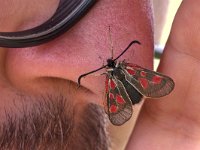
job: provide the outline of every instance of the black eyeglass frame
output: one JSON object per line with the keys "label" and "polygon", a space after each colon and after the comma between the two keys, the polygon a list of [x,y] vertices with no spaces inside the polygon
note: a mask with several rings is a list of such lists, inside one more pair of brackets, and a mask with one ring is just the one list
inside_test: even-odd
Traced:
{"label": "black eyeglass frame", "polygon": [[36,46],[50,41],[61,35],[66,32],[78,21],[84,16],[87,12],[97,1],[98,0],[60,0],[59,6],[58,7],[54,15],[48,20],[42,24],[34,28],[22,31],[14,32],[0,32],[0,47],[15,48],[20,48]]}

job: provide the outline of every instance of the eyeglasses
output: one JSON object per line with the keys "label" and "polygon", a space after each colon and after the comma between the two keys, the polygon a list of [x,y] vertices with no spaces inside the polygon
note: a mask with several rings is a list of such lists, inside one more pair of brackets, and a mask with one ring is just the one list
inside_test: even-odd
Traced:
{"label": "eyeglasses", "polygon": [[15,32],[0,32],[0,47],[17,48],[36,46],[47,42],[52,40],[61,35],[67,31],[79,20],[80,20],[83,15],[95,4],[97,0],[60,0],[59,6],[58,7],[54,15],[48,20],[44,23],[38,26],[31,29]]}

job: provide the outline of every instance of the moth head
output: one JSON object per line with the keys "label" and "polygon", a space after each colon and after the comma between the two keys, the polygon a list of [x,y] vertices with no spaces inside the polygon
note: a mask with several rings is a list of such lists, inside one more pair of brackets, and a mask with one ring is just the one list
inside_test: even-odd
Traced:
{"label": "moth head", "polygon": [[116,62],[112,59],[107,59],[107,66],[110,68],[115,68],[116,66]]}

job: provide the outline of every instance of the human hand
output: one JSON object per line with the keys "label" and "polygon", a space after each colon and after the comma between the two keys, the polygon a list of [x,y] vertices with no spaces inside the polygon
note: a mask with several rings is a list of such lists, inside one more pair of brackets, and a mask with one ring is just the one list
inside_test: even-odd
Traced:
{"label": "human hand", "polygon": [[200,105],[199,99],[200,99],[199,65],[200,51],[200,24],[199,17],[200,19],[199,1],[193,0],[184,0],[179,9],[174,20],[171,32],[164,51],[158,71],[171,76],[174,80],[176,85],[174,91],[169,95],[158,100],[146,100],[144,104],[126,150],[147,150],[168,150],[179,149],[184,150],[189,149],[196,150],[200,149],[199,141],[200,133],[200,117],[199,113]]}

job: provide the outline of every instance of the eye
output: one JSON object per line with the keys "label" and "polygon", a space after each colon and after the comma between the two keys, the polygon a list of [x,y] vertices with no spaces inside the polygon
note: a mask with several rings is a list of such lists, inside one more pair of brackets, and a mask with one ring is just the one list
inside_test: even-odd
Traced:
{"label": "eye", "polygon": [[0,46],[3,47],[8,47],[12,48],[21,47],[26,47],[35,46],[49,41],[55,38],[69,30],[93,5],[96,1],[97,0],[78,0],[80,1],[74,0],[60,0],[59,6],[58,7],[54,15],[48,20],[44,23],[34,28],[27,30],[16,32],[0,32]]}

